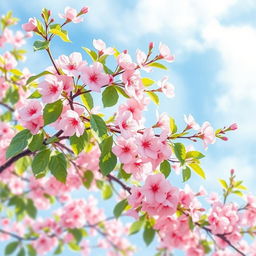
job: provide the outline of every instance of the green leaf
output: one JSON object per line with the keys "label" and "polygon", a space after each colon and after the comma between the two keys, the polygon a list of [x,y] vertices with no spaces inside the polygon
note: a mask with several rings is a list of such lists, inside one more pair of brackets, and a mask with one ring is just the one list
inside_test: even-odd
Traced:
{"label": "green leaf", "polygon": [[153,102],[157,105],[159,105],[159,98],[157,94],[153,92],[149,91],[147,91],[147,93]]}
{"label": "green leaf", "polygon": [[18,256],[25,256],[25,249],[22,247],[17,255]]}
{"label": "green leaf", "polygon": [[31,244],[27,244],[27,248],[28,254],[30,256],[36,256],[37,255],[36,251]]}
{"label": "green leaf", "polygon": [[90,48],[82,47],[83,50],[87,52],[86,53],[90,56],[93,61],[96,61],[97,59],[97,53],[95,51],[88,49]]}
{"label": "green leaf", "polygon": [[5,248],[5,255],[9,255],[13,253],[17,248],[18,247],[19,243],[17,240],[16,242],[12,242],[8,244]]}
{"label": "green leaf", "polygon": [[51,172],[55,178],[59,181],[64,183],[66,182],[67,172],[67,162],[64,154],[62,153],[57,153],[56,155],[52,156],[51,157],[50,161],[48,166]]}
{"label": "green leaf", "polygon": [[9,72],[13,73],[13,74],[18,76],[22,76],[23,74],[20,70],[16,69],[13,69],[9,70]]}
{"label": "green leaf", "polygon": [[62,253],[64,249],[63,242],[60,242],[59,240],[59,244],[57,248],[55,249],[54,254],[54,255],[58,255]]}
{"label": "green leaf", "polygon": [[83,185],[88,189],[89,189],[91,185],[94,178],[94,175],[92,171],[88,170],[84,173],[83,180],[84,178],[83,183]]}
{"label": "green leaf", "polygon": [[128,180],[131,176],[131,174],[125,172],[123,168],[123,165],[121,165],[120,168],[118,175],[118,178],[125,179],[123,180]]}
{"label": "green leaf", "polygon": [[59,27],[54,28],[50,29],[50,31],[49,32],[58,36],[65,42],[71,42],[71,41],[68,36],[68,32],[65,30],[61,29],[60,25]]}
{"label": "green leaf", "polygon": [[106,200],[112,197],[113,194],[112,189],[110,185],[106,183],[104,183],[104,184],[101,191],[102,197],[105,201]]}
{"label": "green leaf", "polygon": [[47,71],[44,71],[42,72],[37,75],[29,77],[26,83],[27,86],[29,84],[40,77],[50,74],[53,75],[51,72]]}
{"label": "green leaf", "polygon": [[19,99],[19,93],[17,88],[15,88],[11,87],[7,90],[6,95],[3,101],[3,102],[7,102],[8,101],[13,104],[17,103]]}
{"label": "green leaf", "polygon": [[160,165],[160,169],[161,173],[163,173],[166,179],[168,177],[171,172],[171,168],[170,163],[166,160],[164,160]]}
{"label": "green leaf", "polygon": [[144,220],[137,220],[139,221],[135,221],[131,226],[129,232],[130,235],[137,233],[138,233],[143,226],[144,224]]}
{"label": "green leaf", "polygon": [[196,151],[190,151],[186,153],[186,159],[190,158],[201,159],[202,158],[206,156],[201,153],[202,152]]}
{"label": "green leaf", "polygon": [[48,164],[51,152],[49,149],[47,149],[40,152],[33,158],[32,165],[32,170],[36,178],[40,178],[45,176],[46,172],[46,168]]}
{"label": "green leaf", "polygon": [[86,130],[85,130],[83,134],[79,137],[78,137],[75,135],[74,134],[71,138],[70,136],[70,144],[72,149],[76,155],[77,155],[84,150],[85,147],[88,141],[88,136]]}
{"label": "green leaf", "polygon": [[116,155],[115,155],[111,152],[109,152],[109,153],[105,155],[100,157],[100,162],[99,164],[101,173],[106,176],[111,173],[114,169],[117,163],[117,159]]}
{"label": "green leaf", "polygon": [[191,216],[190,215],[188,219],[189,223],[189,227],[191,231],[193,231],[195,226],[195,225],[193,221]]}
{"label": "green leaf", "polygon": [[103,156],[109,153],[110,151],[111,153],[113,142],[113,136],[109,136],[107,137],[103,140],[99,146],[101,151],[101,153]]}
{"label": "green leaf", "polygon": [[98,137],[101,137],[107,133],[107,129],[106,125],[104,121],[100,116],[92,114],[91,117],[90,121],[92,129],[100,136]]}
{"label": "green leaf", "polygon": [[124,89],[118,86],[115,86],[115,88],[118,93],[126,98],[130,98],[127,94]]}
{"label": "green leaf", "polygon": [[204,179],[206,179],[205,173],[204,172],[201,167],[197,164],[193,163],[190,163],[189,165],[198,175]]}
{"label": "green leaf", "polygon": [[233,191],[232,192],[232,193],[237,195],[241,197],[243,197],[243,193],[241,191],[237,190]]}
{"label": "green leaf", "polygon": [[114,208],[113,212],[115,217],[117,218],[121,216],[122,213],[128,204],[127,199],[125,199],[123,200],[119,202],[118,202]]}
{"label": "green leaf", "polygon": [[69,242],[71,243],[68,243],[69,248],[73,250],[74,251],[80,251],[80,248],[78,244],[73,242]]}
{"label": "green leaf", "polygon": [[149,78],[142,78],[142,82],[144,86],[148,87],[154,84],[155,82],[155,81]]}
{"label": "green leaf", "polygon": [[63,106],[62,101],[60,100],[57,101],[53,103],[50,103],[46,105],[43,111],[44,125],[47,125],[54,122],[58,119],[62,112]]}
{"label": "green leaf", "polygon": [[44,41],[38,40],[34,42],[33,47],[34,51],[42,50],[50,48],[49,47],[50,42],[48,41]]}
{"label": "green leaf", "polygon": [[228,185],[225,180],[221,179],[218,179],[218,180],[222,187],[226,190],[228,189]]}
{"label": "green leaf", "polygon": [[28,98],[28,99],[41,98],[42,96],[37,90],[33,92]]}
{"label": "green leaf", "polygon": [[118,94],[114,86],[110,86],[108,87],[103,91],[102,96],[102,100],[104,107],[109,107],[113,106],[118,102],[118,98],[119,98]]}
{"label": "green leaf", "polygon": [[93,99],[90,93],[88,91],[87,93],[83,93],[81,96],[82,101],[86,108],[90,110],[94,107]]}
{"label": "green leaf", "polygon": [[151,244],[150,243],[153,241],[155,235],[155,231],[151,226],[149,223],[145,226],[143,234],[144,243],[145,242],[147,246]]}
{"label": "green leaf", "polygon": [[81,229],[75,228],[73,229],[69,229],[68,232],[72,234],[74,237],[77,243],[80,243],[81,239],[82,241],[83,235],[83,231]]}
{"label": "green leaf", "polygon": [[34,135],[33,134],[32,140],[28,146],[29,150],[33,152],[34,152],[40,149],[43,145],[44,138],[44,134],[42,133]]}
{"label": "green leaf", "polygon": [[162,69],[167,70],[167,67],[162,64],[161,64],[157,62],[153,62],[153,63],[147,65],[147,66],[154,67]]}
{"label": "green leaf", "polygon": [[26,169],[30,166],[31,166],[31,162],[32,162],[30,157],[26,156],[21,158],[17,161],[16,160],[15,166],[15,170],[18,175],[19,175],[23,174]]}
{"label": "green leaf", "polygon": [[103,63],[103,68],[106,74],[111,74],[111,76],[114,72],[110,69],[104,64]]}
{"label": "green leaf", "polygon": [[27,146],[28,145],[28,141],[32,135],[29,130],[25,129],[18,133],[13,137],[9,147],[8,148],[6,153],[6,157],[7,159],[17,155],[23,151]]}
{"label": "green leaf", "polygon": [[185,182],[190,179],[191,175],[191,171],[189,167],[187,167],[183,169],[182,172],[183,182]]}
{"label": "green leaf", "polygon": [[174,152],[178,160],[180,161],[182,165],[185,163],[186,155],[186,150],[185,146],[181,143],[174,143]]}
{"label": "green leaf", "polygon": [[175,134],[177,131],[177,126],[174,119],[171,117],[170,118],[170,128],[171,134]]}
{"label": "green leaf", "polygon": [[48,22],[50,15],[50,11],[45,8],[42,9],[42,14],[45,21]]}
{"label": "green leaf", "polygon": [[31,218],[35,219],[37,214],[37,209],[34,204],[32,200],[30,199],[28,199],[26,206],[26,210],[28,214]]}

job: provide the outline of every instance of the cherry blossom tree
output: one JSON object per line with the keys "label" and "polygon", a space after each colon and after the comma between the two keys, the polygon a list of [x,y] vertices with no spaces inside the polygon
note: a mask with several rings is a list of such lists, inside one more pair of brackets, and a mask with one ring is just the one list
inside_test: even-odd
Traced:
{"label": "cherry blossom tree", "polygon": [[[177,127],[175,120],[166,113],[160,113],[155,121],[147,127],[144,115],[149,104],[160,104],[159,93],[169,98],[174,97],[174,87],[165,76],[157,82],[148,77],[156,69],[167,69],[165,65],[174,62],[174,57],[166,44],[160,43],[157,48],[151,41],[144,51],[137,49],[135,61],[127,51],[107,46],[101,39],[93,40],[93,50],[82,46],[83,52],[74,52],[69,55],[53,56],[51,48],[57,47],[53,40],[57,37],[70,44],[68,31],[63,28],[72,23],[81,23],[89,9],[85,6],[79,11],[68,7],[59,16],[63,23],[57,23],[50,10],[42,9],[41,19],[29,18],[27,23],[22,25],[23,31],[14,32],[9,28],[19,21],[9,12],[1,18],[0,46],[3,50],[0,60],[0,103],[2,111],[0,117],[0,241],[6,241],[5,255],[15,254],[19,256],[30,255],[61,254],[66,247],[82,255],[95,255],[94,250],[101,250],[101,255],[116,256],[128,256],[136,254],[136,248],[129,240],[129,236],[141,232],[147,246],[155,239],[157,243],[155,256],[173,255],[176,249],[182,250],[186,256],[200,256],[207,255],[220,256],[243,255],[256,256],[256,197],[251,194],[244,194],[245,187],[231,169],[229,181],[219,179],[223,196],[216,193],[208,194],[203,187],[194,192],[188,185],[191,175],[198,175],[205,180],[206,175],[199,161],[206,156],[196,149],[197,144],[203,144],[205,149],[219,139],[227,141],[227,133],[237,129],[237,124],[232,124],[216,130],[206,121],[200,126],[191,115],[184,117],[184,127]],[[27,37],[36,37],[33,45],[34,51],[45,51],[49,58],[49,67],[38,74],[31,74],[29,69],[19,69],[19,62],[25,60],[25,51],[21,49]],[[184,184],[179,188],[170,177],[179,174]],[[102,200],[110,199],[113,206],[111,211],[102,207]],[[102,100],[103,110],[94,105],[97,98]],[[237,203],[229,199],[231,194],[241,196]],[[105,109],[116,106],[111,115],[107,117]]]}

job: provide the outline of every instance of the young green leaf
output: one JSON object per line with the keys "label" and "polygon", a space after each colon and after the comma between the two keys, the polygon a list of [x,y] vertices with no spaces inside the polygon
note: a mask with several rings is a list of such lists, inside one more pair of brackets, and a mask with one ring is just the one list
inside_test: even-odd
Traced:
{"label": "young green leaf", "polygon": [[28,143],[28,141],[32,135],[29,130],[25,129],[26,130],[23,130],[18,133],[13,137],[9,147],[8,148],[6,153],[6,157],[7,159],[12,157],[15,156],[20,153],[27,147]]}
{"label": "young green leaf", "polygon": [[150,244],[153,240],[155,235],[155,231],[149,223],[147,223],[144,229],[143,236],[144,241],[148,247],[149,244],[150,246]]}
{"label": "young green leaf", "polygon": [[38,133],[40,134],[33,135],[32,140],[28,146],[29,150],[33,152],[34,152],[40,149],[43,145],[44,138],[44,134],[42,133]]}
{"label": "young green leaf", "polygon": [[161,64],[157,62],[154,62],[149,64],[146,66],[154,67],[162,69],[167,70],[167,67],[162,64]]}
{"label": "young green leaf", "polygon": [[125,199],[123,200],[119,202],[118,202],[114,208],[113,212],[115,217],[117,218],[121,216],[122,213],[128,204],[127,199]]}
{"label": "young green leaf", "polygon": [[142,78],[142,82],[144,86],[148,87],[154,84],[155,82],[155,81],[149,78]]}
{"label": "young green leaf", "polygon": [[190,179],[191,175],[191,171],[189,167],[185,167],[182,171],[183,182],[185,182]]}
{"label": "young green leaf", "polygon": [[12,242],[8,244],[5,248],[5,255],[9,255],[11,254],[16,250],[20,243],[19,241],[15,241],[17,242]]}
{"label": "young green leaf", "polygon": [[102,197],[105,201],[106,200],[110,198],[111,198],[112,194],[113,194],[112,189],[110,185],[106,183],[104,183],[104,184],[101,191]]}
{"label": "young green leaf", "polygon": [[48,166],[51,172],[56,179],[61,182],[64,183],[66,182],[67,172],[67,162],[64,154],[62,153],[58,153],[55,155],[51,156],[51,158]]}
{"label": "young green leaf", "polygon": [[107,128],[105,123],[103,119],[98,115],[92,114],[91,117],[90,121],[92,129],[100,136],[98,137],[101,137],[107,133]]}
{"label": "young green leaf", "polygon": [[103,91],[102,96],[102,100],[104,107],[109,107],[113,106],[118,102],[118,98],[119,98],[118,94],[114,86],[109,86]]}
{"label": "young green leaf", "polygon": [[140,230],[143,226],[144,224],[144,220],[140,220],[133,222],[133,223],[130,228],[129,233],[131,235],[136,233],[140,231]]}
{"label": "young green leaf", "polygon": [[91,186],[92,182],[94,178],[94,175],[92,171],[88,170],[84,173],[83,180],[83,184],[88,190]]}
{"label": "young green leaf", "polygon": [[50,48],[49,47],[50,42],[48,41],[44,41],[38,40],[36,41],[35,41],[33,45],[34,51],[42,50]]}
{"label": "young green leaf", "polygon": [[90,111],[94,106],[93,99],[90,93],[88,91],[87,93],[83,93],[81,96],[82,101],[86,108],[88,108]]}
{"label": "young green leaf", "polygon": [[102,154],[100,158],[100,162],[99,164],[101,173],[106,176],[111,173],[114,169],[117,163],[117,159],[116,155],[115,155],[111,152],[109,152],[103,156]]}
{"label": "young green leaf", "polygon": [[205,174],[203,170],[199,165],[194,163],[190,163],[189,165],[198,175],[204,179],[206,179],[206,178]]}
{"label": "young green leaf", "polygon": [[54,122],[58,119],[62,112],[63,106],[62,101],[60,100],[57,101],[52,103],[47,104],[44,109],[43,111],[44,125],[47,125]]}
{"label": "young green leaf", "polygon": [[30,83],[39,78],[45,75],[51,74],[52,75],[54,74],[48,71],[44,71],[40,73],[39,74],[34,76],[30,76],[26,82],[26,85],[30,84]]}
{"label": "young green leaf", "polygon": [[171,168],[170,163],[166,160],[165,160],[160,164],[160,168],[161,174],[162,172],[165,176],[165,178],[167,178],[171,172]]}
{"label": "young green leaf", "polygon": [[174,152],[178,160],[180,161],[182,165],[185,163],[186,155],[186,150],[185,146],[181,143],[174,143]]}
{"label": "young green leaf", "polygon": [[40,178],[44,176],[45,176],[47,170],[46,169],[46,168],[48,164],[51,152],[49,149],[47,149],[42,151],[37,154],[36,155],[33,159],[32,164],[32,170],[36,178]]}
{"label": "young green leaf", "polygon": [[147,91],[147,93],[153,102],[157,105],[159,105],[159,98],[157,94],[153,92],[149,91]]}
{"label": "young green leaf", "polygon": [[74,134],[71,138],[70,136],[70,144],[72,149],[76,155],[77,155],[84,150],[85,147],[88,141],[88,136],[86,130],[85,130],[83,134],[79,137],[78,137],[75,135]]}

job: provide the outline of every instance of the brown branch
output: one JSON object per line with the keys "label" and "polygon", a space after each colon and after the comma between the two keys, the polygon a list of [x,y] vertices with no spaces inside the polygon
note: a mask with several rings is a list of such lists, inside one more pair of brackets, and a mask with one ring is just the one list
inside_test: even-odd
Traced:
{"label": "brown branch", "polygon": [[[25,156],[31,155],[31,154],[36,152],[37,151],[33,152],[28,149],[25,150],[15,156],[11,158],[6,162],[2,165],[0,167],[0,173],[1,173],[6,169],[9,167],[15,162],[21,158]],[[63,131],[61,130],[59,131],[51,137],[57,137],[63,133]],[[49,143],[46,143],[47,139],[45,139],[43,143],[43,144],[47,145]]]}
{"label": "brown branch", "polygon": [[28,238],[22,237],[14,233],[1,229],[0,228],[0,233],[1,233],[12,236],[13,237],[20,241],[29,240],[29,241],[38,239],[36,237]]}
{"label": "brown branch", "polygon": [[120,180],[116,177],[110,174],[108,174],[107,177],[110,181],[115,181],[117,183],[125,190],[130,194],[131,194],[131,188],[125,184]]}
{"label": "brown branch", "polygon": [[8,109],[9,111],[14,112],[15,111],[14,108],[11,107],[5,103],[1,102],[0,101],[0,105]]}
{"label": "brown branch", "polygon": [[59,71],[53,58],[51,53],[50,48],[47,48],[46,50],[48,54],[48,56],[49,56],[52,63],[55,69],[59,76],[60,75],[61,75],[60,71]]}

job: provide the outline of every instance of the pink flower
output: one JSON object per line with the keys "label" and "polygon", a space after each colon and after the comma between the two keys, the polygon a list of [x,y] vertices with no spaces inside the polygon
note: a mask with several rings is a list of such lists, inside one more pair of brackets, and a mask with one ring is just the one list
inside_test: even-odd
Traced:
{"label": "pink flower", "polygon": [[232,123],[234,124],[230,125],[229,129],[231,130],[235,130],[238,129],[238,125],[236,123]]}
{"label": "pink flower", "polygon": [[42,107],[41,103],[37,100],[33,100],[33,99],[31,100],[27,100],[26,105],[21,108],[18,110],[18,114],[19,114],[21,120],[25,121],[29,121],[37,118],[41,116],[42,114]]}
{"label": "pink flower", "polygon": [[175,96],[174,87],[171,83],[168,82],[168,78],[166,75],[165,78],[164,76],[160,82],[158,82],[158,86],[160,87],[162,92],[167,96],[165,97],[171,98]]}
{"label": "pink flower", "polygon": [[208,144],[212,144],[215,143],[215,132],[213,128],[210,124],[209,122],[204,122],[200,130],[201,135],[202,133],[202,138],[204,143],[204,147],[207,149]]}
{"label": "pink flower", "polygon": [[100,53],[108,55],[113,55],[114,53],[114,49],[112,47],[108,47],[107,49],[105,42],[103,40],[99,39],[98,40],[94,39],[93,41],[93,45],[95,49],[97,49]]}
{"label": "pink flower", "polygon": [[86,7],[82,7],[80,11],[80,13],[84,14],[88,13],[89,9],[89,8],[85,6]]}
{"label": "pink flower", "polygon": [[22,125],[26,128],[30,130],[30,131],[33,135],[37,134],[40,129],[44,126],[44,122],[43,117],[42,115],[38,117],[28,121],[25,121],[21,120]]}
{"label": "pink flower", "polygon": [[63,90],[67,93],[69,93],[73,90],[74,82],[72,77],[70,76],[62,75],[61,75],[57,76],[57,77],[60,82],[62,82],[63,86]]}
{"label": "pink flower", "polygon": [[57,241],[58,241],[56,237],[50,237],[44,233],[42,233],[39,238],[32,242],[33,246],[36,250],[39,255],[43,255],[50,251],[51,249],[57,245]]}
{"label": "pink flower", "polygon": [[109,83],[109,76],[104,73],[103,66],[102,64],[98,62],[94,62],[93,65],[89,66],[83,66],[81,69],[81,74],[82,80],[84,84],[88,85],[91,90],[96,92],[100,92],[102,86],[110,84]]}
{"label": "pink flower", "polygon": [[162,58],[168,62],[170,62],[174,61],[174,56],[172,56],[170,50],[167,45],[163,44],[160,41],[159,47],[160,57]]}
{"label": "pink flower", "polygon": [[67,110],[62,116],[62,118],[60,122],[60,128],[61,126],[64,132],[63,135],[66,136],[73,136],[75,133],[77,137],[81,136],[83,134],[84,130],[84,125],[79,116],[78,113],[72,110]]}
{"label": "pink flower", "polygon": [[117,61],[118,65],[122,68],[126,70],[134,70],[136,68],[136,64],[132,62],[131,56],[127,53],[124,53],[124,52],[119,55],[118,54]]}
{"label": "pink flower", "polygon": [[45,81],[41,82],[38,86],[39,91],[42,95],[42,99],[43,103],[51,103],[56,101],[59,99],[63,89],[63,82],[59,80],[58,79],[56,76],[47,76],[45,79]]}
{"label": "pink flower", "polygon": [[137,142],[138,147],[138,151],[140,155],[144,158],[146,158],[157,159],[158,155],[159,146],[160,146],[158,139],[155,136],[152,128],[147,128],[142,135],[140,134],[138,134],[136,142]]}
{"label": "pink flower", "polygon": [[77,52],[74,52],[69,55],[70,56],[62,55],[56,60],[57,63],[66,74],[70,76],[75,76],[79,74],[80,73],[79,70],[82,66],[87,64],[86,62],[82,60],[82,56],[81,53]]}
{"label": "pink flower", "polygon": [[146,198],[146,201],[149,203],[162,203],[166,200],[167,194],[170,188],[170,184],[169,183],[165,178],[163,174],[156,174],[154,175],[149,175],[146,180],[144,186],[142,187],[142,191]]}
{"label": "pink flower", "polygon": [[117,139],[116,144],[112,149],[113,153],[119,158],[120,162],[125,163],[127,163],[132,162],[137,153],[137,147],[135,144],[133,139],[126,139],[121,136],[120,135]]}
{"label": "pink flower", "polygon": [[27,31],[25,32],[30,32],[35,30],[37,27],[37,23],[36,18],[29,18],[29,19],[28,23],[23,24],[22,26],[23,30]]}
{"label": "pink flower", "polygon": [[141,205],[144,198],[144,196],[142,192],[141,188],[134,186],[131,189],[131,193],[128,198],[128,202],[130,206],[131,205],[134,208],[136,208]]}
{"label": "pink flower", "polygon": [[196,122],[194,118],[190,113],[188,116],[184,115],[184,120],[187,125],[188,130],[189,129],[193,128],[195,130],[199,130],[200,128],[200,127]]}
{"label": "pink flower", "polygon": [[6,90],[7,92],[8,86],[7,82],[6,82],[4,77],[0,77],[0,100],[4,97]]}
{"label": "pink flower", "polygon": [[17,66],[17,62],[15,58],[10,52],[6,52],[5,54],[4,52],[3,59],[3,67],[1,62],[1,65],[2,67],[7,70],[10,70],[16,67]]}
{"label": "pink flower", "polygon": [[72,8],[68,7],[66,7],[64,11],[64,14],[59,14],[60,17],[65,19],[70,22],[72,21],[74,23],[78,23],[83,21],[83,18],[81,17],[77,17],[78,14],[76,10]]}

